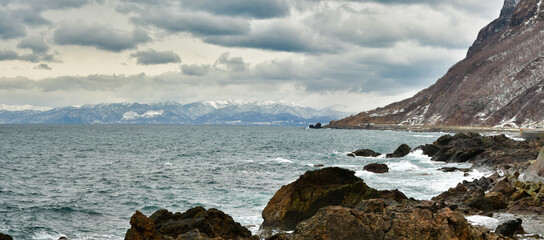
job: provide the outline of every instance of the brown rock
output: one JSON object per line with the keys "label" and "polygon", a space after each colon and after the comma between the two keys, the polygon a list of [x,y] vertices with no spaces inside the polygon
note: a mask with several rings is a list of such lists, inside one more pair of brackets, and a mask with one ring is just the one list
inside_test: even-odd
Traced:
{"label": "brown rock", "polygon": [[231,217],[216,209],[211,209],[207,210],[201,207],[197,207],[190,209],[183,213],[172,213],[164,209],[156,211],[148,218],[138,211],[133,215],[130,222],[132,227],[127,232],[124,240],[166,240],[170,239],[183,240],[192,240],[213,239],[217,240],[226,239],[234,239],[239,240],[251,238],[251,232],[232,219]]}
{"label": "brown rock", "polygon": [[288,185],[284,186],[276,192],[263,211],[262,214],[264,221],[260,228],[264,230],[270,229],[293,230],[297,223],[313,216],[320,208],[328,206],[339,206],[352,207],[362,200],[366,199],[379,197],[378,192],[365,184],[363,180],[355,176],[353,171],[335,167],[331,167],[307,172],[294,182]]}
{"label": "brown rock", "polygon": [[131,218],[130,222],[131,228],[127,232],[125,236],[125,240],[158,240],[163,239],[156,232],[155,226],[153,222],[147,217],[139,211],[136,211]]}
{"label": "brown rock", "polygon": [[9,235],[1,233],[0,234],[0,240],[13,240],[13,238]]}
{"label": "brown rock", "polygon": [[499,192],[506,196],[510,196],[512,193],[516,191],[515,187],[506,179],[496,182],[489,191],[492,192]]}
{"label": "brown rock", "polygon": [[363,170],[364,170],[375,173],[384,173],[388,172],[389,169],[387,165],[385,164],[376,163],[372,163],[365,166],[364,166]]}
{"label": "brown rock", "polygon": [[370,211],[366,212],[337,206],[326,207],[319,210],[313,217],[298,224],[291,240],[306,240],[315,239],[324,240],[381,239],[389,240],[404,239],[426,239],[430,240],[455,239],[504,239],[481,228],[475,228],[468,224],[462,214],[452,211],[448,208],[436,209],[427,208],[426,204],[421,205],[401,205],[394,207],[388,207],[383,211]]}
{"label": "brown rock", "polygon": [[485,195],[493,210],[496,210],[503,209],[507,208],[509,204],[508,201],[502,193],[498,192],[491,192]]}

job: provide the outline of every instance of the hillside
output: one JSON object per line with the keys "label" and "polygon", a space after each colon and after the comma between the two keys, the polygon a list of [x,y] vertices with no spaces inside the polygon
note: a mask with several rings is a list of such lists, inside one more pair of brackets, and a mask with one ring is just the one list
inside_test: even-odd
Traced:
{"label": "hillside", "polygon": [[411,98],[336,121],[331,121],[330,125],[357,125],[361,123],[372,123],[414,125],[460,126],[487,126],[532,127],[544,122],[544,6],[541,0],[505,0],[500,16],[481,30],[477,38],[467,53],[467,57],[450,68],[447,73],[433,85],[421,91]]}
{"label": "hillside", "polygon": [[231,100],[229,101],[211,101],[197,102],[183,105],[176,102],[169,102],[150,104],[128,103],[120,103],[89,105],[78,107],[64,107],[46,110],[11,107],[0,111],[0,124],[6,124],[177,124],[220,125],[268,125],[291,126],[306,126],[320,122],[328,121],[349,115],[329,108],[318,110],[277,101],[253,101]]}

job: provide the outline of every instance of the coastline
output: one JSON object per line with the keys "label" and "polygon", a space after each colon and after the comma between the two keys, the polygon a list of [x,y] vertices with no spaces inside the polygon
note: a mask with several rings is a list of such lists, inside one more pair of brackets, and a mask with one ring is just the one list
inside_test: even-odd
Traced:
{"label": "coastline", "polygon": [[479,127],[457,126],[447,126],[425,125],[409,125],[387,124],[374,124],[372,125],[365,125],[361,126],[351,125],[327,125],[323,128],[340,129],[365,130],[386,130],[401,131],[424,132],[433,132],[456,133],[469,133],[492,134],[507,134],[513,136],[520,136],[521,128],[491,127]]}

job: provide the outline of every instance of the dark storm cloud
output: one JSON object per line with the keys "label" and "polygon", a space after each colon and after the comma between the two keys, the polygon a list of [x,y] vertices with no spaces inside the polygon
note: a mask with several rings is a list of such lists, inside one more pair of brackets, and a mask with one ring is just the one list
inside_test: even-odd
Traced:
{"label": "dark storm cloud", "polygon": [[4,10],[0,8],[0,38],[3,39],[11,39],[21,37],[26,35],[26,33],[25,26],[21,23],[19,19],[14,16],[11,12]]}
{"label": "dark storm cloud", "polygon": [[205,12],[182,12],[169,8],[163,8],[148,11],[133,19],[135,23],[154,26],[171,32],[186,32],[191,33],[197,36],[224,35],[235,35],[247,33],[249,30],[249,21],[244,19],[220,16],[216,16]]}
{"label": "dark storm cloud", "polygon": [[30,49],[35,53],[44,53],[48,51],[49,47],[40,36],[33,36],[24,39],[17,44],[18,49],[19,48],[23,48]]}
{"label": "dark storm cloud", "polygon": [[57,44],[64,45],[74,45],[94,47],[104,50],[116,52],[120,52],[124,50],[136,48],[137,44],[148,42],[150,39],[146,32],[137,28],[131,33],[116,30],[107,25],[87,25],[80,23],[77,24],[63,25],[54,33],[54,40]]}
{"label": "dark storm cloud", "polygon": [[172,63],[177,63],[181,62],[181,60],[179,56],[172,51],[157,51],[152,49],[148,49],[148,50],[136,52],[136,53],[131,54],[131,58],[132,57],[137,59],[137,63],[143,65],[163,64]]}
{"label": "dark storm cloud", "polygon": [[207,64],[202,65],[192,64],[193,65],[184,64],[182,66],[181,64],[181,69],[183,73],[183,74],[193,76],[203,76],[207,75],[210,70],[211,65],[205,65]]}
{"label": "dark storm cloud", "polygon": [[182,0],[182,7],[194,10],[201,10],[210,12],[214,14],[236,16],[243,16],[260,19],[280,17],[288,15],[290,10],[289,6],[285,0],[231,0],[227,1],[205,0]]}

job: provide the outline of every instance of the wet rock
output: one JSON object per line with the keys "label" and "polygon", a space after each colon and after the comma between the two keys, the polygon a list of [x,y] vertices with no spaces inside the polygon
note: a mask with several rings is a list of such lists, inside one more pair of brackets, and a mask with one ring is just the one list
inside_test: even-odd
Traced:
{"label": "wet rock", "polygon": [[144,239],[151,240],[168,239],[170,238],[187,240],[206,239],[250,239],[252,233],[235,221],[229,216],[217,209],[211,209],[207,210],[201,207],[197,207],[182,213],[172,213],[164,209],[156,211],[148,218],[139,211],[136,212],[131,219],[131,227],[125,236],[125,240],[139,240]]}
{"label": "wet rock", "polygon": [[498,210],[507,208],[509,204],[509,202],[503,194],[499,192],[491,192],[485,195],[493,210]]}
{"label": "wet rock", "polygon": [[499,192],[506,196],[509,196],[516,191],[515,187],[506,179],[502,180],[500,180],[495,183],[490,189],[489,191],[492,192]]}
{"label": "wet rock", "polygon": [[425,144],[427,145],[423,145],[416,148],[417,149],[415,150],[420,149],[424,152],[422,153],[430,157],[433,157],[440,149],[439,147],[433,144]]}
{"label": "wet rock", "polygon": [[437,170],[440,170],[438,171],[447,172],[454,172],[456,171],[465,172],[465,173],[470,171],[470,169],[466,168],[449,167],[443,167]]}
{"label": "wet rock", "polygon": [[290,236],[288,234],[284,233],[277,233],[279,234],[275,234],[265,239],[268,240],[290,240]]}
{"label": "wet rock", "polygon": [[359,149],[361,150],[357,150],[351,153],[351,155],[349,153],[348,156],[353,156],[370,157],[376,157],[381,155],[381,154],[372,150],[368,149]]}
{"label": "wet rock", "polygon": [[0,234],[0,240],[13,240],[13,238],[9,235],[1,233]]}
{"label": "wet rock", "polygon": [[389,154],[386,155],[387,158],[398,158],[403,157],[410,153],[411,149],[408,145],[404,144],[403,144],[399,146],[393,153]]}
{"label": "wet rock", "polygon": [[387,165],[385,164],[376,163],[372,163],[365,166],[364,166],[363,170],[364,170],[375,173],[384,173],[388,172],[389,169]]}
{"label": "wet rock", "polygon": [[505,236],[512,237],[516,234],[521,234],[525,233],[525,232],[522,226],[522,219],[518,218],[517,219],[508,221],[499,225],[495,230],[495,233],[504,235]]}
{"label": "wet rock", "polygon": [[312,171],[308,171],[297,179],[296,181],[279,189],[271,199],[262,213],[264,221],[260,228],[263,230],[275,229],[284,230],[293,230],[296,224],[313,216],[320,208],[328,206],[337,206],[352,207],[362,200],[379,197],[378,191],[367,186],[362,179],[355,176],[353,171],[335,167],[330,167]]}

